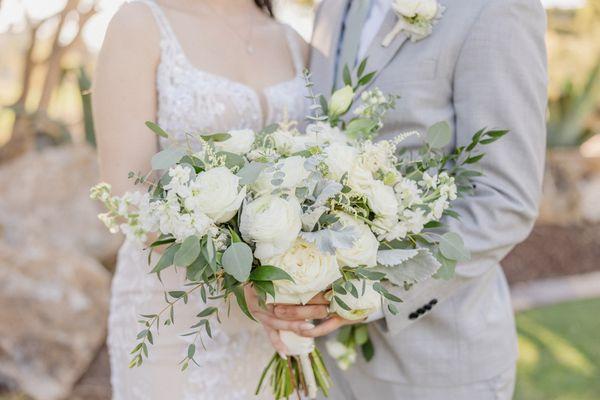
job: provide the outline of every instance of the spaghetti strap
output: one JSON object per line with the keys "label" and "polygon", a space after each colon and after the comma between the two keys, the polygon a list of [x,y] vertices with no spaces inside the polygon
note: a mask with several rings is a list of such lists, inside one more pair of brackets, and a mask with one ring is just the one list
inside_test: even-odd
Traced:
{"label": "spaghetti strap", "polygon": [[292,28],[284,24],[284,28],[289,48],[291,53],[293,63],[297,74],[301,74],[304,69],[304,62],[302,57],[300,44]]}
{"label": "spaghetti strap", "polygon": [[141,3],[147,5],[150,9],[155,19],[157,25],[159,29],[162,41],[175,46],[176,48],[180,49],[179,43],[175,34],[172,29],[167,17],[161,7],[153,0],[133,0],[136,2]]}

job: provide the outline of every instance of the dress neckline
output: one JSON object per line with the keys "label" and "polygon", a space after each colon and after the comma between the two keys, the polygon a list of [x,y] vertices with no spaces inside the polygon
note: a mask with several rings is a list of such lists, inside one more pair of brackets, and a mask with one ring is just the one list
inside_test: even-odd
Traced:
{"label": "dress neckline", "polygon": [[[163,39],[170,39],[183,61],[190,70],[199,75],[203,75],[214,80],[219,80],[229,85],[236,86],[241,89],[246,91],[254,101],[260,116],[261,125],[265,125],[269,121],[271,112],[266,93],[282,86],[293,84],[300,76],[301,62],[301,58],[298,52],[298,48],[293,42],[289,29],[284,24],[282,27],[285,34],[288,51],[291,55],[295,73],[292,78],[266,86],[262,88],[258,89],[240,81],[225,76],[217,73],[210,72],[204,69],[198,67],[191,62],[173,29],[164,11],[160,5],[153,0],[137,0],[149,5],[157,20]],[[267,107],[266,113],[265,111],[262,99]],[[161,63],[164,61],[161,56]]]}

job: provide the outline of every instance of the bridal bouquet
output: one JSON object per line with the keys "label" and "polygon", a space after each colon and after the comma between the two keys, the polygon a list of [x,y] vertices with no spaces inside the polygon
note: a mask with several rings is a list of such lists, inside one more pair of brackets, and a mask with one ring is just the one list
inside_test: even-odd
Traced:
{"label": "bridal bouquet", "polygon": [[[141,365],[160,325],[173,325],[175,304],[188,302],[191,292],[198,292],[205,303],[208,297],[237,302],[244,313],[253,320],[244,296],[244,286],[252,285],[263,308],[269,303],[304,304],[324,290],[330,302],[330,311],[350,320],[361,321],[384,305],[394,314],[398,312],[395,303],[403,301],[388,290],[394,286],[409,287],[430,278],[444,279],[451,278],[455,264],[470,257],[458,234],[441,230],[444,216],[459,217],[452,209],[452,201],[472,190],[471,179],[480,173],[470,167],[484,157],[478,146],[491,143],[507,132],[481,130],[474,135],[470,144],[449,154],[443,151],[453,137],[447,123],[438,123],[425,132],[421,149],[402,149],[402,140],[419,132],[400,133],[395,139],[375,141],[386,112],[394,106],[396,98],[374,89],[355,94],[375,76],[366,73],[364,60],[353,77],[347,68],[344,73],[345,87],[334,92],[329,100],[312,92],[309,72],[305,74],[311,106],[310,124],[302,134],[293,122],[282,121],[259,132],[247,130],[188,135],[187,143],[175,143],[152,157],[153,173],[129,175],[147,189],[113,197],[108,184],[100,184],[91,189],[91,196],[104,202],[107,212],[99,216],[113,232],[121,231],[130,239],[164,249],[157,262],[148,261],[157,277],[167,268],[185,269],[188,290],[165,292],[165,308],[157,313],[140,316],[142,327],[132,352],[131,367]],[[327,394],[331,381],[313,339],[282,331],[280,336],[290,352],[285,360],[276,353],[265,369],[257,390],[268,380],[276,399],[285,398],[297,390],[314,399],[319,389]],[[338,342],[329,345],[341,364],[348,364],[357,345],[369,359],[374,351],[364,324],[343,330]],[[203,333],[211,336],[211,316],[219,317],[217,307],[206,307],[198,312],[198,320],[186,334],[195,336],[181,364],[184,370],[194,359],[196,340]],[[156,134],[168,138],[169,134],[154,123],[146,123]]]}

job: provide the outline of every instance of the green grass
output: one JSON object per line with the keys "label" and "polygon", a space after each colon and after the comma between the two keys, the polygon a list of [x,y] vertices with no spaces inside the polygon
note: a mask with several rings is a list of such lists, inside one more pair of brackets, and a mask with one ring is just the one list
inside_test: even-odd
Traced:
{"label": "green grass", "polygon": [[517,314],[517,323],[519,338],[520,356],[518,366],[515,400],[600,400],[600,299],[594,299],[564,303]]}

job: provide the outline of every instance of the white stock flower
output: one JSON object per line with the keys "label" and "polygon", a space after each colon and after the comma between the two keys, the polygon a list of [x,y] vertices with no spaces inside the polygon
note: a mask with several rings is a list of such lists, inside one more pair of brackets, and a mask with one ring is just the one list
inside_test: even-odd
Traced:
{"label": "white stock flower", "polygon": [[388,141],[382,141],[375,143],[368,141],[363,143],[361,153],[359,157],[360,163],[368,170],[373,173],[380,171],[386,172],[394,170],[395,172],[394,163],[393,165],[395,147]]}
{"label": "white stock flower", "polygon": [[330,356],[335,359],[340,369],[347,370],[351,365],[355,363],[357,357],[356,350],[352,347],[348,347],[343,344],[335,339],[331,339],[326,342],[326,348]]}
{"label": "white stock flower", "polygon": [[255,140],[255,135],[253,131],[249,129],[241,129],[239,130],[231,130],[227,132],[231,137],[224,141],[218,142],[214,142],[214,145],[217,150],[224,151],[237,154],[242,155],[250,151]]}
{"label": "white stock flower", "polygon": [[338,262],[341,266],[356,267],[360,266],[373,267],[377,265],[377,254],[379,243],[370,228],[364,222],[360,221],[345,213],[340,212],[335,214],[338,218],[343,227],[350,227],[355,231],[358,237],[354,242],[352,248],[342,249],[337,249],[336,254]]}
{"label": "white stock flower", "polygon": [[256,248],[254,254],[261,261],[284,252],[290,247],[297,237],[301,228],[301,207],[294,196],[287,199],[272,195],[266,195],[256,199],[243,207],[240,222],[240,231],[245,239],[256,243]]}
{"label": "white stock flower", "polygon": [[438,5],[437,0],[394,0],[392,4],[393,9],[399,14],[408,18],[420,17],[424,20],[428,21],[434,18],[438,12]]}
{"label": "white stock flower", "polygon": [[184,198],[189,195],[189,189],[188,184],[192,171],[190,167],[186,166],[179,165],[175,165],[169,169],[168,174],[171,178],[170,182],[164,186],[165,191],[170,191]]}
{"label": "white stock flower", "polygon": [[[275,166],[266,169],[262,171],[257,179],[252,186],[253,190],[260,195],[268,194],[277,188],[292,191],[301,186],[310,173],[304,166],[306,159],[300,156],[294,156],[280,160]],[[278,179],[278,173],[283,174],[280,184],[277,185],[273,183]]]}
{"label": "white stock flower", "polygon": [[334,143],[324,148],[325,157],[324,161],[328,168],[328,172],[332,179],[338,181],[343,175],[347,173],[356,162],[357,152],[356,148],[348,145],[338,143]]}
{"label": "white stock flower", "polygon": [[375,181],[371,187],[366,193],[368,204],[374,213],[381,216],[395,216],[398,212],[398,202],[393,188],[384,184],[382,181]]}
{"label": "white stock flower", "polygon": [[188,210],[196,212],[198,211],[205,214],[217,223],[223,223],[231,219],[237,212],[245,196],[246,192],[245,188],[239,189],[239,177],[235,176],[227,167],[217,167],[201,173],[196,178],[189,186],[190,190],[190,194],[184,201],[185,206]]}
{"label": "white stock flower", "polygon": [[399,180],[394,187],[395,192],[398,200],[402,208],[408,208],[416,204],[421,204],[421,191],[415,181],[408,179],[404,178]]}
{"label": "white stock flower", "polygon": [[346,310],[339,305],[335,300],[330,303],[330,311],[335,313],[345,319],[355,321],[361,320],[381,309],[381,295],[373,289],[373,281],[364,281],[364,294],[362,291],[363,285],[363,281],[357,280],[352,280],[350,281],[358,291],[358,298],[354,297],[349,291],[345,294],[336,294],[351,310]]}
{"label": "white stock flower", "polygon": [[396,239],[403,239],[407,236],[408,230],[406,224],[398,220],[397,216],[377,216],[374,221],[373,231],[376,233],[379,240],[392,241]]}
{"label": "white stock flower", "polygon": [[423,230],[424,226],[428,222],[428,218],[425,214],[423,209],[417,209],[413,210],[407,209],[403,211],[403,212],[400,218],[401,223],[405,224],[407,231],[413,233],[419,233]]}
{"label": "white stock flower", "polygon": [[428,172],[424,172],[421,181],[419,181],[419,185],[426,188],[436,189],[438,184],[438,177],[435,173],[432,177]]}
{"label": "white stock flower", "polygon": [[281,268],[291,276],[294,281],[282,280],[274,281],[276,293],[275,301],[285,303],[296,304],[300,303],[305,304],[318,293],[328,288],[335,281],[341,277],[338,264],[335,255],[321,252],[316,245],[297,238],[289,249],[280,255],[265,260],[267,264]]}

